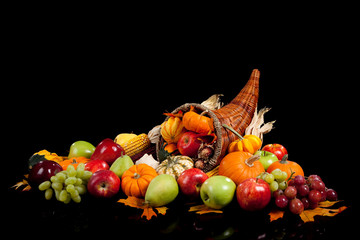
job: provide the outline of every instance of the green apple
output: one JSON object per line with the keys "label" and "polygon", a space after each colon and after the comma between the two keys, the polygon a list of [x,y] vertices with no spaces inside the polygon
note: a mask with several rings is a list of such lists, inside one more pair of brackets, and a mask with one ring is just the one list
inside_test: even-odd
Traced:
{"label": "green apple", "polygon": [[220,209],[224,207],[229,204],[232,200],[234,196],[236,188],[236,184],[229,178],[224,176],[212,176],[205,181],[202,185],[200,190],[200,194],[201,198],[205,205],[211,208],[216,209]]}
{"label": "green apple", "polygon": [[259,155],[260,157],[260,159],[259,160],[265,169],[265,170],[274,162],[278,161],[278,159],[276,155],[270,152],[266,151],[260,151],[260,150],[254,153],[256,154],[253,155]]}
{"label": "green apple", "polygon": [[119,178],[121,178],[124,172],[130,168],[130,167],[134,165],[134,164],[131,158],[127,155],[122,155],[113,162],[110,168],[110,170],[114,172]]}
{"label": "green apple", "polygon": [[85,141],[75,141],[70,147],[68,158],[77,157],[81,157],[90,158],[94,151],[95,151],[95,147],[90,143]]}
{"label": "green apple", "polygon": [[179,188],[177,182],[173,176],[166,174],[162,174],[157,176],[150,182],[145,195],[145,202],[151,206],[154,207],[158,207],[163,206],[173,201],[177,196],[179,192]]}

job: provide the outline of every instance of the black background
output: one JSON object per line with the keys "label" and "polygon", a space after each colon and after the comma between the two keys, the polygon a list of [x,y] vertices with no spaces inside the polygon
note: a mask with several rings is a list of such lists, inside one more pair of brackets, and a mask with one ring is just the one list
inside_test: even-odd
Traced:
{"label": "black background", "polygon": [[[261,71],[260,82],[259,108],[272,107],[271,111],[265,115],[265,122],[276,120],[275,129],[264,137],[264,144],[279,143],[285,146],[289,153],[289,159],[298,162],[303,168],[306,175],[319,174],[328,186],[337,190],[340,199],[344,199],[352,207],[346,215],[335,219],[333,224],[347,231],[353,230],[350,219],[356,206],[354,194],[358,194],[356,149],[357,145],[356,84],[358,68],[353,47],[348,43],[352,37],[343,33],[340,42],[333,40],[333,36],[343,32],[340,27],[336,33],[328,28],[320,32],[314,31],[293,32],[280,38],[258,32],[240,32],[239,36],[232,31],[221,30],[216,34],[210,31],[203,35],[196,31],[184,34],[187,30],[176,28],[163,35],[164,28],[150,30],[146,26],[136,31],[122,33],[121,28],[99,33],[101,28],[82,30],[79,25],[70,31],[63,28],[61,23],[46,25],[28,24],[24,20],[8,33],[4,68],[5,72],[2,89],[3,151],[3,165],[6,178],[4,185],[9,207],[16,209],[15,204],[35,203],[34,196],[15,194],[8,187],[20,180],[27,171],[27,160],[33,153],[43,149],[62,155],[67,155],[70,145],[76,140],[86,140],[96,145],[105,138],[113,138],[122,132],[146,133],[164,120],[163,112],[170,111],[187,102],[199,103],[216,93],[224,94],[222,100],[225,104],[231,101],[246,83],[253,69],[257,68]],[[44,212],[30,211],[34,216],[22,215],[20,210],[14,210],[18,215],[13,219],[25,219],[29,229],[37,229],[27,221],[42,219]],[[51,204],[46,203],[45,209],[51,212]],[[243,39],[256,40],[251,45]]]}

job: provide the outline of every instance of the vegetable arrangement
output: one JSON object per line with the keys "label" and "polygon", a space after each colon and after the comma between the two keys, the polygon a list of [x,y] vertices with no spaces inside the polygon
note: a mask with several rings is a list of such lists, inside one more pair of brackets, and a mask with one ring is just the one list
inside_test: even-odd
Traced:
{"label": "vegetable arrangement", "polygon": [[29,160],[29,178],[15,185],[16,189],[29,183],[31,188],[43,191],[47,200],[55,199],[66,204],[72,201],[76,203],[82,202],[80,195],[88,195],[99,198],[112,198],[122,191],[128,198],[117,201],[144,210],[143,216],[149,219],[157,214],[153,210],[165,215],[168,204],[176,200],[178,194],[184,195],[187,200],[202,203],[202,206],[191,207],[188,211],[197,211],[201,214],[209,212],[219,212],[236,198],[240,208],[250,211],[258,211],[264,209],[270,202],[274,202],[280,212],[287,208],[290,212],[301,215],[306,209],[316,209],[320,202],[337,200],[337,194],[334,190],[326,188],[321,178],[314,175],[306,177],[302,168],[297,162],[287,160],[288,154],[285,148],[279,144],[267,145],[261,149],[263,142],[263,135],[271,131],[273,122],[264,124],[263,115],[270,109],[262,109],[257,113],[260,72],[255,69],[246,85],[232,101],[224,106],[219,100],[219,95],[214,95],[201,104],[193,103],[184,104],[170,113],[165,113],[166,119],[146,134],[119,133],[114,140],[107,138],[100,142],[96,147],[85,141],[78,141],[71,145],[68,157],[63,157],[45,150],[35,153]]}

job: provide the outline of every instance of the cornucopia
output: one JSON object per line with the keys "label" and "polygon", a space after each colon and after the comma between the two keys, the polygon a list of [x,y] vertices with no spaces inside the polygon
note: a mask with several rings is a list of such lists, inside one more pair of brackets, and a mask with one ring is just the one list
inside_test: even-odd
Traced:
{"label": "cornucopia", "polygon": [[[166,213],[166,205],[176,199],[179,192],[193,199],[202,200],[205,206],[192,208],[188,211],[217,212],[231,202],[235,195],[240,206],[246,210],[260,210],[269,204],[271,198],[275,198],[275,205],[282,209],[288,206],[292,213],[301,214],[306,208],[316,208],[320,202],[337,200],[337,193],[331,189],[327,189],[319,176],[313,175],[306,177],[300,165],[288,160],[287,150],[281,144],[269,144],[262,147],[263,135],[271,130],[275,121],[264,124],[264,114],[271,109],[264,108],[257,112],[260,71],[254,68],[247,83],[232,101],[225,105],[219,101],[220,94],[215,94],[202,103],[186,103],[176,108],[170,113],[164,113],[166,119],[146,134],[122,133],[117,135],[114,140],[109,138],[103,140],[96,147],[85,141],[78,141],[71,144],[68,157],[62,157],[44,150],[36,153],[29,159],[29,177],[13,186],[17,189],[29,182],[40,190],[45,192],[45,199],[50,200],[54,194],[57,200],[66,204],[72,201],[76,203],[81,202],[82,196],[88,192],[95,197],[108,198],[124,193],[128,198],[119,200],[120,203],[143,209],[148,219],[156,215],[152,208],[162,214]],[[205,187],[212,184],[220,186],[220,190],[215,193]],[[296,198],[297,192],[307,201],[303,202]],[[244,199],[244,192],[248,193],[249,199]],[[22,189],[27,191],[32,189],[28,186]],[[262,188],[261,193],[255,192]],[[193,180],[183,180],[190,177]],[[276,202],[281,197],[282,202]],[[211,194],[218,195],[213,198]],[[251,206],[246,205],[252,201]],[[324,206],[330,206],[327,202]]]}

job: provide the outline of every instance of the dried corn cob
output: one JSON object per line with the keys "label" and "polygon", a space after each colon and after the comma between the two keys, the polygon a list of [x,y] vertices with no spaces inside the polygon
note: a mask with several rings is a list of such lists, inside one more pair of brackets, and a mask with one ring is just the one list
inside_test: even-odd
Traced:
{"label": "dried corn cob", "polygon": [[147,135],[148,134],[143,133],[131,139],[127,142],[122,145],[123,149],[124,149],[126,154],[131,157],[144,150],[149,147],[150,147],[150,141]]}

